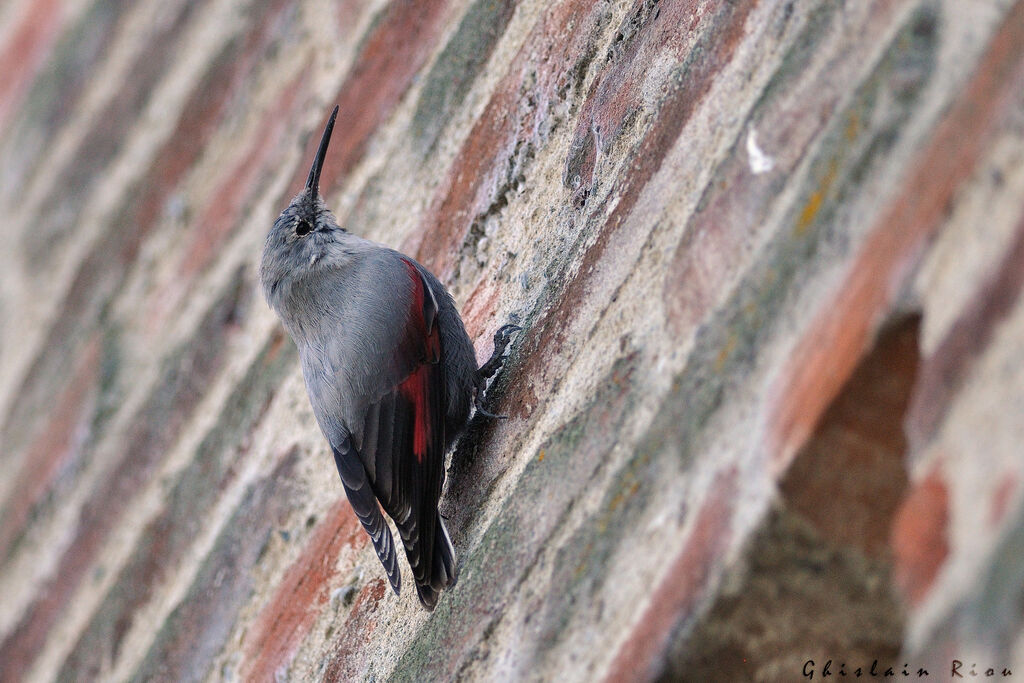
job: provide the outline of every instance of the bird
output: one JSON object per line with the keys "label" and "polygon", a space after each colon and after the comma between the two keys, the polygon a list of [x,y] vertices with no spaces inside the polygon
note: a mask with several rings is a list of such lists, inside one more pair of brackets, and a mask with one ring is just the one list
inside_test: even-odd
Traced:
{"label": "bird", "polygon": [[381,509],[393,520],[405,550],[422,606],[433,611],[441,591],[456,585],[458,573],[455,550],[438,506],[444,481],[446,454],[468,425],[471,411],[489,418],[501,418],[486,409],[484,400],[487,383],[503,366],[507,345],[520,326],[506,323],[494,335],[494,354],[478,368],[474,349],[451,294],[429,270],[411,257],[343,229],[318,193],[320,177],[338,113],[336,105],[324,130],[305,185],[276,219],[265,240],[259,271],[263,294],[298,348],[303,377],[315,418],[330,445],[346,496],[370,540],[396,595],[401,593],[401,574],[393,537]]}

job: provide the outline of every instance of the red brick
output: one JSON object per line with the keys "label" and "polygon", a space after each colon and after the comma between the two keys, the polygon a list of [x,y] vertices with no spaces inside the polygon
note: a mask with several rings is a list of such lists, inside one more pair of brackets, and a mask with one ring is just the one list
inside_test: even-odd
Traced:
{"label": "red brick", "polygon": [[[521,342],[520,356],[527,360],[518,370],[525,377],[543,378],[553,358],[561,354],[565,335],[582,310],[579,303],[595,293],[594,282],[600,274],[600,265],[607,258],[616,258],[614,251],[607,253],[608,247],[615,244],[621,232],[627,228],[628,218],[645,187],[658,170],[665,156],[672,148],[684,126],[708,92],[715,77],[729,60],[743,35],[745,22],[754,3],[737,4],[719,1],[708,5],[717,11],[707,19],[709,26],[699,48],[694,48],[699,52],[685,76],[673,86],[652,124],[623,168],[624,172],[617,179],[617,204],[605,219],[605,205],[595,208],[587,228],[597,235],[593,243],[581,257],[579,266],[567,280],[556,304],[546,311]],[[509,406],[523,406],[530,390],[527,382],[512,386],[508,400]],[[611,293],[602,291],[601,296],[608,297]]]}
{"label": "red brick", "polygon": [[576,175],[582,188],[589,189],[593,183],[594,164],[598,153],[607,153],[614,145],[623,129],[644,107],[645,99],[651,98],[651,92],[668,93],[671,88],[671,77],[663,78],[660,83],[651,83],[651,65],[656,62],[672,61],[683,64],[703,20],[720,8],[716,3],[707,4],[691,0],[676,0],[657,3],[637,2],[619,27],[607,56],[601,55],[607,63],[600,71],[582,104],[564,174],[565,185],[575,189]]}
{"label": "red brick", "polygon": [[[322,194],[329,195],[363,158],[370,139],[392,115],[416,76],[434,49],[443,29],[449,3],[445,0],[400,0],[388,4],[368,35],[363,38],[360,52],[356,55],[352,69],[331,101],[339,106],[338,124],[333,134],[329,154],[329,161],[325,163],[321,177]],[[303,187],[322,132],[318,127],[310,136],[289,189],[285,202]],[[325,121],[330,107],[323,112]]]}
{"label": "red brick", "polygon": [[4,521],[0,528],[0,558],[5,556],[13,540],[23,529],[32,509],[52,487],[54,478],[62,466],[77,455],[75,451],[76,432],[82,428],[83,420],[91,419],[98,388],[99,373],[100,345],[98,338],[94,337],[85,348],[69,381],[55,403],[54,408],[35,441],[29,447],[16,476],[11,495],[0,514]]}
{"label": "red brick", "polygon": [[133,547],[63,663],[57,679],[69,678],[71,671],[77,676],[93,678],[101,675],[106,664],[117,661],[121,655],[125,637],[134,621],[133,615],[150,602],[167,580],[181,570],[183,561],[224,493],[236,479],[248,454],[248,442],[269,408],[283,373],[294,370],[294,353],[281,354],[286,333],[280,328],[269,339],[264,349],[233,388],[232,394],[222,406],[221,419],[207,431],[192,455],[192,463],[169,481],[163,508],[137,536]]}
{"label": "red brick", "polygon": [[[592,3],[571,0],[553,5],[532,29],[472,129],[447,173],[417,231],[402,248],[443,277],[450,274],[472,221],[495,201],[510,170],[508,166],[518,146],[541,143],[538,130],[554,114],[552,110],[559,98],[558,91],[567,84],[579,55],[586,53],[602,10]],[[573,27],[567,36],[567,26]]]}
{"label": "red brick", "polygon": [[89,495],[80,512],[77,528],[70,544],[61,556],[55,572],[23,614],[17,626],[0,644],[0,661],[4,661],[4,675],[19,677],[24,674],[45,643],[50,630],[86,577],[93,562],[115,525],[130,509],[136,493],[147,484],[205,391],[224,363],[227,339],[245,281],[239,278],[227,292],[214,302],[196,333],[203,343],[187,345],[154,386],[153,393],[136,414],[117,462]]}
{"label": "red brick", "polygon": [[[66,238],[77,231],[77,216],[98,181],[106,175],[107,169],[120,151],[125,140],[125,132],[150,98],[165,74],[178,41],[194,15],[205,7],[205,2],[185,2],[174,0],[163,5],[169,20],[158,24],[146,38],[145,48],[136,55],[130,67],[131,78],[126,79],[99,113],[89,121],[90,126],[79,141],[73,156],[62,169],[56,183],[51,206],[40,214],[40,220],[35,229],[24,234],[24,241],[29,258],[39,265],[48,264],[56,252],[55,238]],[[134,226],[124,226],[130,236]]]}
{"label": "red brick", "polygon": [[908,434],[915,449],[922,449],[934,434],[949,406],[977,359],[989,345],[998,325],[1016,306],[1024,285],[1024,216],[1016,228],[1016,236],[999,265],[986,280],[982,282],[940,344],[928,357],[922,368],[921,378],[916,388],[907,422]]}
{"label": "red brick", "polygon": [[[817,141],[838,105],[849,95],[850,77],[864,63],[871,45],[863,43],[832,48],[826,31],[820,30],[809,38],[820,40],[822,50],[834,49],[838,52],[829,68],[832,78],[823,79],[815,72],[809,75],[801,71],[774,79],[770,87],[770,97],[759,103],[750,116],[749,128],[742,131],[729,156],[717,170],[683,236],[668,268],[664,291],[669,320],[678,335],[689,334],[728,287],[749,252],[749,245],[757,241],[757,233],[770,223],[769,214],[783,187],[803,160],[810,146]],[[877,0],[859,25],[845,15],[839,18],[848,34],[878,35],[908,3]],[[773,172],[756,175],[751,171],[746,136],[756,130],[758,144],[769,152],[774,162]]]}
{"label": "red brick", "polygon": [[378,605],[389,593],[388,584],[381,578],[369,582],[356,598],[349,616],[338,632],[338,644],[333,653],[331,661],[324,675],[324,681],[341,682],[364,678],[367,665],[372,662],[376,652],[369,647],[377,624],[376,614]]}
{"label": "red brick", "polygon": [[61,7],[57,0],[31,0],[24,4],[24,11],[20,23],[11,33],[7,41],[0,49],[0,131],[4,126],[9,114],[17,109],[30,82],[58,34],[62,21]]}
{"label": "red brick", "polygon": [[214,183],[215,187],[209,202],[193,226],[193,237],[181,266],[181,274],[186,280],[209,264],[217,248],[221,246],[246,209],[247,202],[253,198],[253,192],[262,176],[279,159],[283,140],[295,121],[296,105],[302,100],[298,96],[308,79],[303,69],[299,76],[281,90],[274,98],[274,105],[264,113],[253,134],[239,145],[244,151],[234,164]]}
{"label": "red brick", "polygon": [[268,601],[253,620],[240,647],[246,662],[242,670],[243,680],[272,680],[278,668],[287,663],[297,647],[308,634],[319,613],[323,608],[336,582],[338,556],[345,546],[359,548],[367,544],[368,539],[347,501],[340,498],[313,531],[309,540],[299,556],[287,570]]}
{"label": "red brick", "polygon": [[663,658],[673,632],[678,625],[693,616],[706,592],[715,567],[720,565],[723,559],[722,554],[729,545],[735,500],[737,471],[729,470],[718,475],[697,515],[691,532],[685,546],[651,596],[648,606],[627,640],[620,648],[605,679],[610,682],[648,680],[655,679],[663,667]]}
{"label": "red brick", "polygon": [[46,395],[67,371],[67,359],[74,356],[83,330],[93,327],[105,303],[116,294],[143,241],[155,226],[168,199],[199,157],[222,121],[237,89],[251,82],[251,69],[258,64],[261,51],[268,48],[274,37],[269,33],[275,19],[288,4],[282,0],[263,6],[261,13],[249,18],[256,24],[244,41],[240,39],[228,45],[212,64],[183,108],[174,131],[155,156],[153,163],[93,248],[81,260],[59,307],[59,314],[38,354],[17,391],[22,398],[5,418],[3,431],[9,435],[14,427],[24,429],[34,422],[42,406],[53,400]]}
{"label": "red brick", "polygon": [[303,454],[297,447],[291,447],[280,455],[272,470],[250,484],[236,507],[222,526],[212,549],[204,558],[185,595],[162,623],[153,625],[156,635],[142,663],[129,677],[133,680],[199,680],[210,674],[216,657],[223,652],[245,605],[251,603],[269,537],[293,520],[302,502],[293,494],[296,466]]}
{"label": "red brick", "polygon": [[195,278],[209,266],[246,213],[250,202],[254,200],[275,163],[279,163],[284,147],[283,143],[294,124],[299,108],[304,106],[308,76],[303,69],[300,74],[284,87],[273,100],[273,106],[266,110],[251,136],[239,142],[240,151],[231,164],[227,159],[225,172],[213,180],[215,188],[199,215],[189,226],[188,243],[178,265],[178,275],[152,294],[146,307],[146,329],[152,336],[159,336],[192,287]]}
{"label": "red brick", "polygon": [[918,349],[919,318],[915,317],[884,331],[874,348],[863,360],[834,402],[828,408],[810,440],[801,450],[780,483],[780,491],[791,508],[816,527],[823,538],[836,545],[857,547],[868,556],[885,558],[889,550],[888,535],[894,514],[903,497],[907,485],[906,464],[907,445],[903,430],[903,420],[919,362]]}
{"label": "red brick", "polygon": [[894,560],[893,575],[894,582],[912,604],[919,604],[927,594],[949,553],[948,533],[949,519],[949,498],[948,487],[942,475],[937,469],[912,489],[896,514],[891,535],[892,551]]}
{"label": "red brick", "polygon": [[[460,312],[470,339],[479,339],[487,327],[494,327],[495,329],[503,323],[492,321],[493,314],[498,301],[502,294],[502,289],[493,277],[481,276],[478,281],[477,285],[467,298],[466,303]],[[485,354],[490,350],[484,349]]]}
{"label": "red brick", "polygon": [[1017,494],[1019,486],[1019,479],[1014,473],[1007,473],[1001,477],[992,495],[989,519],[989,524],[993,527],[997,527],[1004,521],[1012,503]]}

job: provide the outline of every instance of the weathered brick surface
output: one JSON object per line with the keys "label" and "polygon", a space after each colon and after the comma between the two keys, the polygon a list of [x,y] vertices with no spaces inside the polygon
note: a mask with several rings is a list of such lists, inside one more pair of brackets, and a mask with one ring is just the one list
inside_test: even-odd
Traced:
{"label": "weathered brick surface", "polygon": [[[945,676],[954,657],[983,670],[1023,669],[1024,404],[1024,1],[586,0],[359,0],[328,2],[13,0],[0,18],[0,366],[0,680],[639,680],[795,680],[806,666],[924,668]],[[269,223],[304,180],[325,114],[335,102],[342,108],[321,185],[344,226],[419,257],[452,288],[481,357],[490,352],[490,332],[511,317],[524,327],[492,392],[507,421],[476,420],[452,455],[443,506],[461,562],[460,582],[428,615],[408,592],[395,598],[345,498],[305,398],[294,347],[256,292],[255,266]]]}

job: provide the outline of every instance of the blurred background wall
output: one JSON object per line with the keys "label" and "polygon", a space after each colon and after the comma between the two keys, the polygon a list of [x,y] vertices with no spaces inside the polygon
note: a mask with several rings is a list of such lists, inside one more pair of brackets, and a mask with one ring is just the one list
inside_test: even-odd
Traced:
{"label": "blurred background wall", "polygon": [[[0,680],[426,680],[431,679],[788,680],[871,667],[948,677],[952,665],[1024,673],[1024,505],[1024,1],[996,0],[543,0],[304,0],[7,0],[0,13]],[[256,290],[256,265],[268,226],[302,184],[325,118],[335,102],[342,107],[321,186],[344,227],[416,256],[451,288],[482,359],[495,329],[511,318],[525,326],[492,393],[508,421],[477,421],[452,457],[443,507],[461,560],[460,583],[428,614],[408,591],[396,599],[346,500],[306,398],[294,347]]]}

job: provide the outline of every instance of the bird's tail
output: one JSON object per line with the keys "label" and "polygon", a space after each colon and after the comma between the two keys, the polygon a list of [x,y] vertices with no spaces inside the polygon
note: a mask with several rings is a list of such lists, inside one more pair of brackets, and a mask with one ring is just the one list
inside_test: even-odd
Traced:
{"label": "bird's tail", "polygon": [[440,513],[434,512],[435,521],[430,532],[433,536],[433,545],[429,552],[421,552],[427,548],[421,548],[418,530],[411,517],[405,524],[397,524],[412,569],[420,601],[426,609],[433,610],[437,603],[440,592],[455,585],[457,581],[457,568],[454,548]]}

